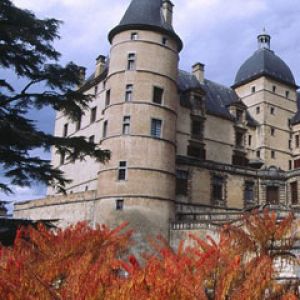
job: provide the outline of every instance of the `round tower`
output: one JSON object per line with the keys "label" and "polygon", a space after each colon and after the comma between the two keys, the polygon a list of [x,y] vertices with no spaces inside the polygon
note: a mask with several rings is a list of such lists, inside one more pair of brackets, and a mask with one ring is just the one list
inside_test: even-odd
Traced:
{"label": "round tower", "polygon": [[98,196],[101,200],[96,212],[102,222],[113,226],[126,221],[140,234],[144,236],[162,234],[167,238],[169,230],[169,223],[174,214],[175,184],[176,129],[177,107],[179,102],[177,90],[178,54],[182,47],[182,42],[172,28],[172,3],[167,0],[133,0],[126,12],[120,24],[109,33],[109,39],[111,46],[109,69],[106,82],[106,107],[104,112],[102,148],[111,150],[111,160],[100,169],[98,180]]}

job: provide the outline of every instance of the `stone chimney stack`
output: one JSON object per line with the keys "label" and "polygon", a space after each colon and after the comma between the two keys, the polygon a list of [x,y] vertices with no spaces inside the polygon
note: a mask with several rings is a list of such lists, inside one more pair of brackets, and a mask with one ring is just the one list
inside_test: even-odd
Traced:
{"label": "stone chimney stack", "polygon": [[[163,0],[162,7],[162,12],[165,20],[168,25],[172,26],[173,16],[173,3],[169,0]],[[148,0],[150,1],[152,0]]]}
{"label": "stone chimney stack", "polygon": [[95,78],[99,76],[104,71],[106,62],[106,57],[102,55],[99,55],[96,59],[96,63]]}
{"label": "stone chimney stack", "polygon": [[79,87],[80,87],[84,84],[86,75],[86,68],[84,67],[80,67],[79,72],[79,80],[80,78]]}
{"label": "stone chimney stack", "polygon": [[201,63],[197,63],[193,65],[192,70],[194,76],[195,74],[195,76],[200,83],[204,83],[204,77],[205,79],[204,75],[205,65]]}

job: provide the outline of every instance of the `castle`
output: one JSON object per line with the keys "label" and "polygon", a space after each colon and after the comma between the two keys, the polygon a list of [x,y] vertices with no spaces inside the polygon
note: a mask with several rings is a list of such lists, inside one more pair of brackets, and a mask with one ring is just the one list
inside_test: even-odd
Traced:
{"label": "castle", "polygon": [[108,37],[111,45],[109,58],[101,55],[97,58],[95,72],[86,79],[83,68],[81,91],[96,95],[89,109],[78,122],[72,122],[60,113],[56,115],[55,136],[83,136],[100,144],[100,148],[111,150],[111,159],[105,164],[100,164],[91,159],[83,161],[69,161],[52,149],[52,164],[64,171],[66,176],[74,180],[67,187],[67,195],[56,195],[54,190],[50,188],[45,199],[16,203],[14,215],[18,218],[43,219],[57,219],[61,227],[82,220],[88,220],[91,224],[102,223],[114,226],[126,220],[142,236],[160,233],[172,241],[177,240],[176,229],[193,230],[212,220],[221,221],[229,214],[238,215],[244,210],[259,206],[270,205],[292,209],[297,207],[299,200],[298,186],[300,181],[300,119],[298,88],[290,68],[275,54],[270,45],[271,37],[265,31],[258,36],[258,49],[239,67],[233,87],[226,87],[205,78],[204,65],[196,62],[190,73],[178,69],[179,53],[184,45],[172,26],[173,4],[168,0],[132,0],[120,23],[110,31]]}

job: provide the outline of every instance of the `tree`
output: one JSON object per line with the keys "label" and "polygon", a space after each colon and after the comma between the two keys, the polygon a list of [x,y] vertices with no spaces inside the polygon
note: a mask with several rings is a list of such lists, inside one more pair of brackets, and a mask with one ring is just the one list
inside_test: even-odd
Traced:
{"label": "tree", "polygon": [[[65,153],[69,159],[83,159],[86,155],[102,162],[109,158],[109,152],[99,149],[95,143],[86,141],[83,136],[70,138],[52,136],[39,130],[34,121],[28,119],[26,114],[33,108],[40,109],[47,106],[63,113],[74,121],[78,120],[92,99],[92,95],[86,95],[79,89],[73,89],[81,83],[80,74],[81,68],[72,62],[64,66],[58,64],[60,53],[55,50],[52,44],[55,39],[59,38],[58,31],[61,22],[55,19],[39,19],[30,11],[17,8],[10,0],[0,0],[0,68],[13,70],[17,77],[27,81],[23,89],[17,92],[12,83],[5,79],[0,79],[0,165],[5,171],[4,175],[12,184],[22,186],[30,186],[35,181],[58,187],[62,191],[69,180],[64,177],[62,171],[53,168],[49,161],[29,155],[31,150],[39,148],[47,150],[52,146],[56,147],[59,153]],[[0,191],[12,192],[8,184],[0,183]],[[43,88],[43,92],[37,92],[36,85]]]}
{"label": "tree", "polygon": [[291,215],[278,222],[276,214],[265,211],[262,215],[257,213],[246,215],[243,221],[245,227],[227,225],[221,229],[219,243],[208,237],[205,241],[193,236],[194,243],[187,248],[182,241],[176,252],[161,238],[151,242],[156,252],[144,256],[144,261],[138,261],[135,257],[130,255],[130,240],[131,232],[125,232],[125,224],[112,231],[102,225],[93,230],[84,222],[63,230],[49,231],[44,227],[24,229],[18,232],[13,248],[0,248],[0,299],[64,299],[138,300],[142,299],[149,300],[206,300],[210,299],[219,300],[262,300],[299,300],[299,280],[279,282],[276,279],[278,272],[274,263],[278,257],[285,258],[293,245],[293,216]]}

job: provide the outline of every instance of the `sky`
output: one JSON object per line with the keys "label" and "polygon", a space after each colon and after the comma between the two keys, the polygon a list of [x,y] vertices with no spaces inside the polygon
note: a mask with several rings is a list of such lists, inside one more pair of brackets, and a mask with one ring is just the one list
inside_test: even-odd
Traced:
{"label": "sky", "polygon": [[[290,67],[299,85],[300,81],[300,0],[173,0],[174,6],[174,28],[183,41],[184,47],[180,55],[180,68],[189,71],[194,63],[199,62],[204,63],[206,78],[228,86],[233,84],[236,73],[241,65],[257,48],[257,35],[261,33],[264,27],[271,36],[271,47]],[[52,17],[64,21],[60,29],[61,39],[55,42],[55,47],[62,55],[61,60],[62,64],[72,61],[79,65],[86,66],[88,75],[94,71],[95,59],[99,54],[108,55],[110,46],[107,37],[108,31],[118,24],[131,0],[12,0],[15,5],[32,11],[40,18]],[[16,201],[40,198],[45,195],[45,187],[38,185],[31,188],[14,187],[15,194],[8,196],[0,194],[0,199]],[[48,109],[30,112],[30,117],[35,120],[41,129],[52,133],[54,129],[54,112]],[[34,154],[49,158],[49,154],[36,150]],[[7,78],[13,78],[12,73],[6,72]],[[24,83],[20,81],[15,81],[20,85]]]}

